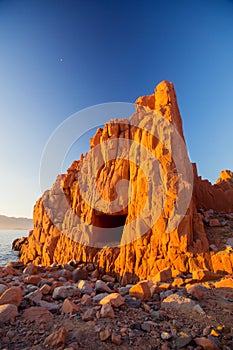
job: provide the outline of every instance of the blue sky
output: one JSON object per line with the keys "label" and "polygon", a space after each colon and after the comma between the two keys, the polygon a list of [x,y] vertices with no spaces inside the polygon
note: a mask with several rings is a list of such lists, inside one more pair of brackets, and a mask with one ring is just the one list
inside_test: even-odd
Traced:
{"label": "blue sky", "polygon": [[[83,108],[105,102],[133,102],[138,96],[152,93],[155,86],[162,80],[166,79],[174,83],[183,120],[184,131],[191,160],[197,162],[200,175],[214,182],[221,169],[232,169],[233,93],[233,1],[224,0],[111,1],[35,0],[0,0],[0,172],[0,214],[31,217],[34,203],[40,195],[39,177],[40,161],[46,142],[56,127],[72,114]],[[79,159],[79,150],[86,149],[86,142],[82,139],[76,154],[71,155]]]}

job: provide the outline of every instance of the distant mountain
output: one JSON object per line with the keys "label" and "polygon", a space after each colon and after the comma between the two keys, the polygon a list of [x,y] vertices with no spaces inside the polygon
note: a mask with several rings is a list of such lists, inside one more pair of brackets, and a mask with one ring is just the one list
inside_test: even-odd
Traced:
{"label": "distant mountain", "polygon": [[28,230],[32,229],[33,225],[32,224],[32,219],[24,218],[9,217],[4,215],[0,215],[0,230]]}

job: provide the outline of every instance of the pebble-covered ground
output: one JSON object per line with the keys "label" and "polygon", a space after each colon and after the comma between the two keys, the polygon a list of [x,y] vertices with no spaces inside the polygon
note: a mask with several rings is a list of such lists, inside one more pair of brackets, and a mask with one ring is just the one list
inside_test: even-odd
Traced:
{"label": "pebble-covered ground", "polygon": [[33,265],[24,266],[21,262],[13,262],[4,267],[0,268],[0,349],[23,349],[27,350],[62,349],[70,350],[83,349],[144,349],[187,349],[191,350],[206,349],[220,349],[229,350],[233,348],[233,275],[221,277],[211,272],[201,271],[192,275],[179,275],[173,279],[169,267],[161,272],[151,281],[142,281],[135,285],[120,286],[112,275],[107,275],[94,264],[77,263],[73,261],[64,265],[53,265],[49,267],[37,267]]}

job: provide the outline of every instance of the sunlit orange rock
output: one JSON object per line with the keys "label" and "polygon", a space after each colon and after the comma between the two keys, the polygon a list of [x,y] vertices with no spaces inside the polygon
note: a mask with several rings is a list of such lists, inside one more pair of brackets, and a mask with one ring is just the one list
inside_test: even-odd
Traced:
{"label": "sunlit orange rock", "polygon": [[[233,261],[230,254],[219,257],[209,250],[209,243],[199,209],[212,209],[229,213],[233,212],[233,192],[232,171],[222,172],[219,181],[214,185],[198,176],[196,165],[190,164],[184,138],[181,118],[173,84],[164,80],[156,88],[153,94],[136,99],[136,112],[130,119],[112,120],[99,129],[90,141],[90,151],[72,164],[65,174],[59,175],[51,189],[45,192],[34,206],[33,221],[34,227],[20,250],[20,259],[25,263],[48,265],[55,263],[66,263],[71,260],[95,262],[107,272],[113,272],[122,283],[136,282],[140,279],[151,279],[160,271],[170,267],[172,272],[192,272],[200,270],[208,270],[216,272],[232,271]],[[144,147],[159,164],[153,167],[150,161],[144,169],[137,163],[144,153],[140,147]],[[98,169],[94,187],[92,167],[96,164],[102,164]],[[104,161],[107,152],[109,152],[110,160]],[[189,202],[184,211],[182,206],[185,201]],[[141,215],[145,215],[141,221],[136,221]],[[118,210],[112,210],[112,202]],[[108,149],[104,148],[105,142],[108,142]],[[126,157],[120,157],[120,150]],[[118,227],[113,234],[111,229]],[[221,259],[221,268],[217,267]],[[190,192],[190,199],[185,195]],[[152,195],[148,201],[148,193]],[[177,163],[182,168],[180,172]],[[158,114],[162,119],[157,119]],[[126,158],[130,154],[132,158]]]}
{"label": "sunlit orange rock", "polygon": [[216,184],[218,184],[222,182],[228,182],[228,181],[233,183],[233,172],[229,170],[224,170],[220,172],[220,179],[219,177],[216,181]]}

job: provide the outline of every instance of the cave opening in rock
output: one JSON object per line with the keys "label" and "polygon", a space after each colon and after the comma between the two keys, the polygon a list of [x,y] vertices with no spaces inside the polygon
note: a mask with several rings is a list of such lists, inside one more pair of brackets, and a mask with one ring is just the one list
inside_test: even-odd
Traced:
{"label": "cave opening in rock", "polygon": [[[96,215],[95,220],[95,224],[98,228],[98,237],[95,238],[100,242],[105,242],[106,244],[111,242],[116,242],[120,243],[124,227],[126,221],[127,215],[109,215],[101,213],[100,215]],[[108,228],[110,230],[105,230]],[[100,229],[103,228],[103,230]]]}

